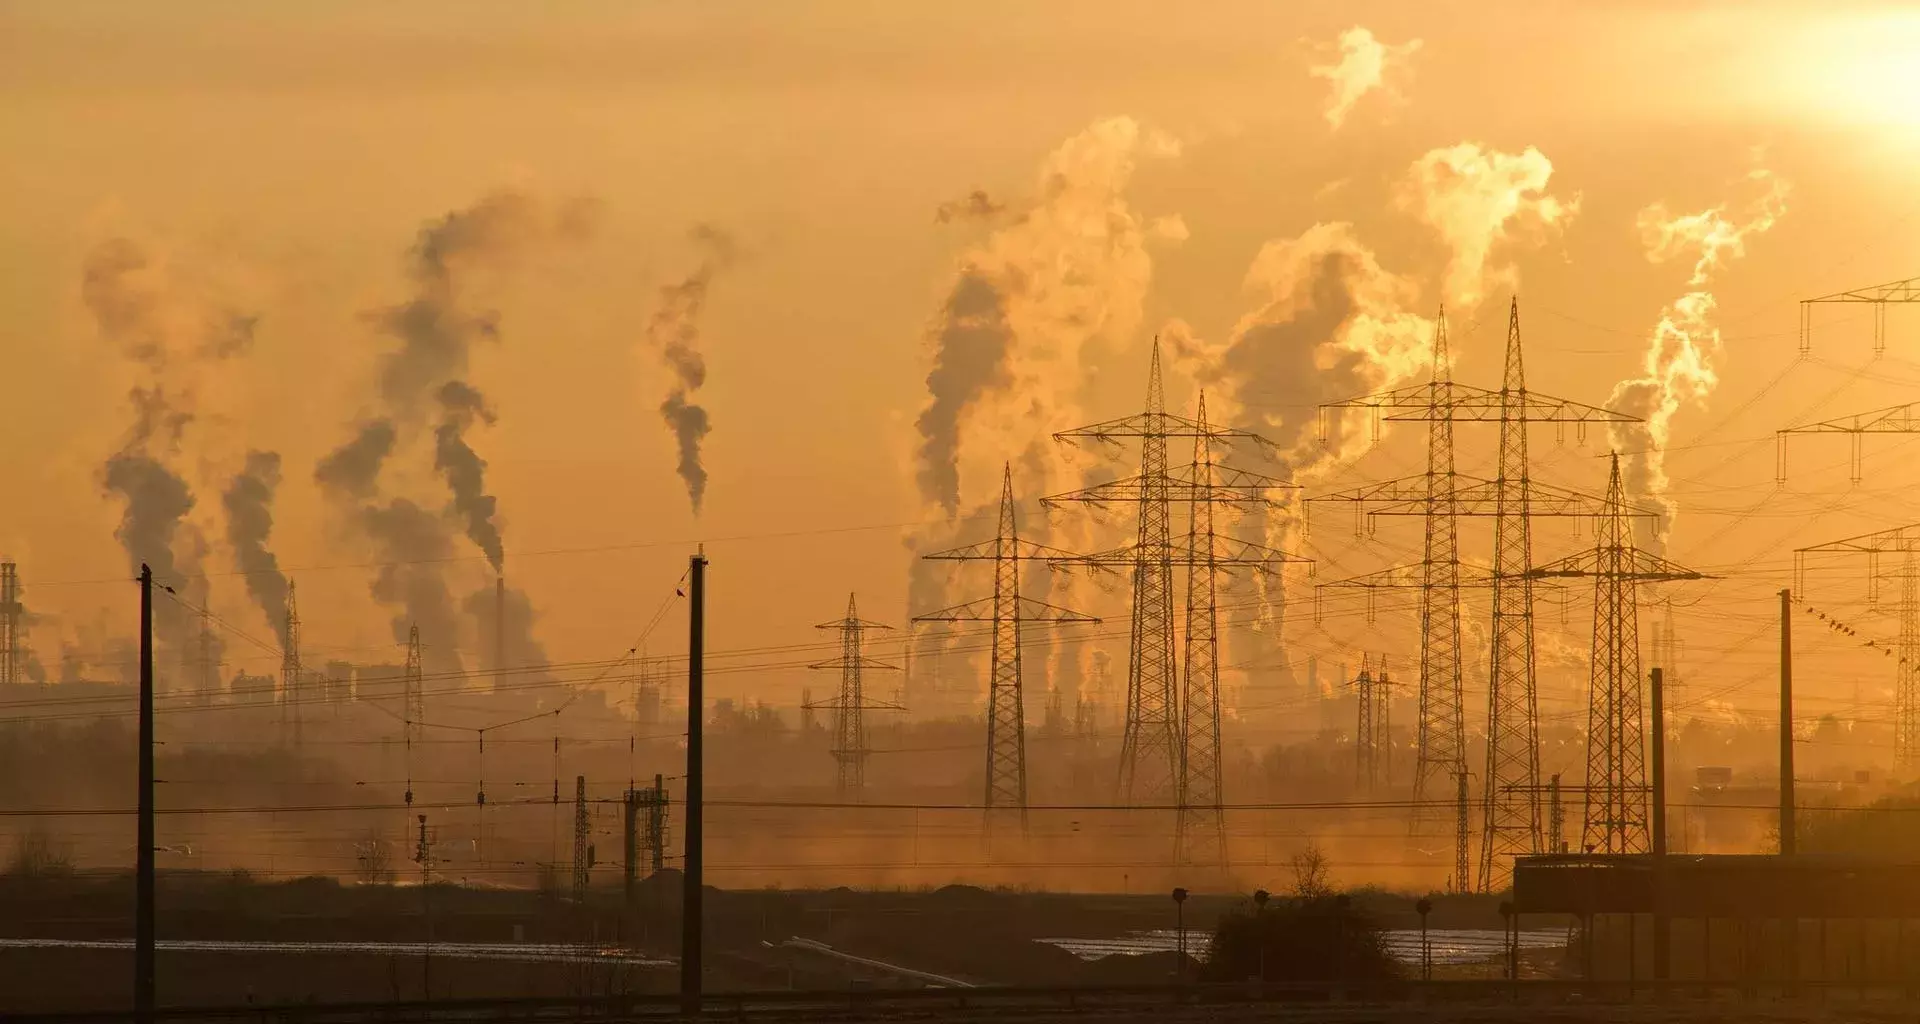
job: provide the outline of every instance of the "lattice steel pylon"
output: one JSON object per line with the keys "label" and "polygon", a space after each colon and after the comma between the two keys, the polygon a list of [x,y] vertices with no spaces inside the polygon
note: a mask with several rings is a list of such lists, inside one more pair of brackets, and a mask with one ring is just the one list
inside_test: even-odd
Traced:
{"label": "lattice steel pylon", "polygon": [[[1116,447],[1121,439],[1140,440],[1141,470],[1135,477],[1044,499],[1044,504],[1129,502],[1138,510],[1136,542],[1125,548],[1072,560],[1077,564],[1126,569],[1130,573],[1132,597],[1126,713],[1119,767],[1118,794],[1123,802],[1178,800],[1182,741],[1173,602],[1175,565],[1193,565],[1194,553],[1178,551],[1172,539],[1171,503],[1186,494],[1246,487],[1286,486],[1269,478],[1215,467],[1214,485],[1202,488],[1168,470],[1167,443],[1170,439],[1203,439],[1208,442],[1249,442],[1272,452],[1274,443],[1249,431],[1218,427],[1166,412],[1157,339],[1152,349],[1146,408],[1142,413],[1055,434],[1056,441],[1075,443],[1089,440]],[[1216,557],[1215,566],[1227,565],[1233,559]],[[1272,551],[1248,544],[1246,550]],[[1278,560],[1303,561],[1289,555]]]}
{"label": "lattice steel pylon", "polygon": [[281,670],[281,701],[283,741],[298,749],[302,744],[302,718],[300,704],[300,678],[302,673],[300,655],[300,627],[294,583],[289,579],[284,624],[283,656]]}
{"label": "lattice steel pylon", "polygon": [[1789,438],[1796,435],[1839,434],[1848,435],[1850,443],[1850,480],[1856,484],[1863,479],[1863,440],[1866,435],[1920,433],[1920,403],[1909,403],[1849,415],[1825,421],[1802,424],[1776,431],[1776,480],[1784,483],[1787,473],[1787,443]]}
{"label": "lattice steel pylon", "polygon": [[[1877,601],[1880,580],[1891,577],[1900,580],[1899,633],[1895,645],[1890,648],[1876,642],[1872,645],[1895,662],[1894,710],[1895,773],[1909,777],[1920,771],[1920,560],[1920,523],[1802,548],[1795,550],[1795,593],[1804,595],[1806,555],[1814,554],[1867,556],[1868,598]],[[1879,565],[1880,555],[1899,554],[1903,558],[1897,568],[1884,572]]]}
{"label": "lattice steel pylon", "polygon": [[409,748],[419,743],[423,734],[425,705],[423,683],[423,662],[420,635],[417,625],[412,625],[409,630],[403,678],[403,719],[406,743]]}
{"label": "lattice steel pylon", "polygon": [[1027,824],[1028,791],[1021,651],[1023,622],[1096,623],[1095,617],[1021,596],[1021,562],[1048,561],[1069,553],[1019,539],[1017,513],[1009,463],[1004,470],[997,532],[993,540],[925,555],[928,560],[993,562],[994,586],[992,597],[917,616],[913,622],[991,622],[992,646],[986,707],[987,735],[985,785],[983,803],[989,827],[1001,811],[1017,811],[1023,830]]}
{"label": "lattice steel pylon", "polygon": [[866,657],[863,650],[865,634],[870,630],[891,630],[891,626],[858,618],[855,594],[850,593],[846,613],[841,619],[818,624],[815,628],[835,630],[840,633],[840,657],[810,665],[813,670],[836,669],[840,670],[840,687],[837,695],[830,700],[808,705],[812,708],[830,708],[834,713],[834,746],[829,750],[836,763],[836,794],[841,800],[856,801],[863,799],[866,786],[866,766],[871,753],[863,714],[870,710],[901,710],[897,704],[869,701],[865,698],[863,671],[867,669],[894,670],[897,666]]}
{"label": "lattice steel pylon", "polygon": [[0,561],[0,687],[25,682],[23,670],[26,644],[24,605],[22,600],[17,565],[13,560]]}
{"label": "lattice steel pylon", "polygon": [[577,775],[574,814],[571,884],[573,900],[577,905],[585,903],[590,884],[590,874],[592,851],[590,844],[591,822],[586,796],[584,775]]}
{"label": "lattice steel pylon", "polygon": [[[1222,754],[1218,619],[1218,547],[1215,529],[1213,456],[1209,439],[1203,435],[1195,438],[1193,473],[1195,492],[1189,500],[1188,552],[1196,556],[1188,567],[1187,582],[1179,763],[1177,775],[1176,863],[1225,865],[1227,859],[1221,760]],[[1207,421],[1204,391],[1199,397],[1196,418],[1204,427]]]}
{"label": "lattice steel pylon", "polygon": [[1594,579],[1594,618],[1588,718],[1588,756],[1582,845],[1587,852],[1612,854],[1647,853],[1650,849],[1643,693],[1640,668],[1637,589],[1640,583],[1703,579],[1700,574],[1635,547],[1616,453],[1612,458],[1606,498],[1609,513],[1599,520],[1595,547],[1528,570],[1529,579],[1588,577]]}
{"label": "lattice steel pylon", "polygon": [[[1493,590],[1486,772],[1482,776],[1482,843],[1478,867],[1478,889],[1489,892],[1504,885],[1511,855],[1538,851],[1541,843],[1537,701],[1533,647],[1533,580],[1525,574],[1531,559],[1531,518],[1548,515],[1589,517],[1605,514],[1601,499],[1532,481],[1528,470],[1527,429],[1534,422],[1572,423],[1582,437],[1587,424],[1637,422],[1636,417],[1600,407],[1530,392],[1526,389],[1516,299],[1510,306],[1503,384],[1497,391],[1448,380],[1443,396],[1432,383],[1403,387],[1326,405],[1322,410],[1366,408],[1390,421],[1499,423],[1500,431],[1498,468],[1493,481],[1450,472],[1453,487],[1436,497],[1430,476],[1404,478],[1309,499],[1375,505],[1370,515],[1434,515],[1436,502],[1451,504],[1450,516],[1491,515],[1495,520],[1495,562],[1485,574],[1460,572],[1459,586],[1484,584]],[[1425,586],[1426,574],[1415,584],[1404,567],[1332,584],[1368,588]],[[1423,656],[1433,637],[1423,632]],[[1628,514],[1644,516],[1652,514],[1635,508]]]}

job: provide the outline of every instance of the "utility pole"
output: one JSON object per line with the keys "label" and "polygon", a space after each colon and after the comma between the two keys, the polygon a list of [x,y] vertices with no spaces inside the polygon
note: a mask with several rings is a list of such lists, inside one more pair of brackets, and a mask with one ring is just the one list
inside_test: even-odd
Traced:
{"label": "utility pole", "polygon": [[422,948],[422,970],[423,998],[430,1001],[432,997],[431,978],[431,950],[433,942],[433,927],[430,902],[431,886],[432,845],[426,814],[420,814],[417,818],[418,836],[415,854],[415,859],[420,866],[420,887],[422,899],[424,942]]}
{"label": "utility pole", "polygon": [[152,1020],[156,1006],[156,863],[154,766],[153,577],[150,567],[142,563],[139,581],[140,588],[139,711],[137,763],[138,807],[136,847],[136,937],[134,990],[136,1017],[144,1023]]}
{"label": "utility pole", "polygon": [[703,704],[705,575],[708,564],[703,551],[691,557],[689,569],[688,738],[687,744],[686,819],[683,864],[682,923],[680,991],[683,1014],[698,1017],[702,1004],[703,902]]}
{"label": "utility pole", "polygon": [[895,670],[897,666],[865,657],[864,638],[867,630],[890,630],[890,626],[858,618],[855,594],[850,593],[846,612],[842,619],[818,624],[815,628],[837,630],[840,634],[841,655],[836,659],[808,665],[813,670],[838,669],[842,677],[837,696],[825,702],[804,704],[807,710],[829,708],[833,711],[834,745],[830,752],[836,763],[836,795],[842,802],[864,800],[867,761],[871,753],[863,713],[869,710],[903,710],[896,704],[866,701],[863,669]]}
{"label": "utility pole", "polygon": [[1017,813],[1022,831],[1026,831],[1028,796],[1026,761],[1023,675],[1021,652],[1024,623],[1086,624],[1100,621],[1094,617],[1022,596],[1022,562],[1069,557],[1069,553],[1020,539],[1009,463],[1003,467],[1003,483],[996,536],[992,540],[925,555],[928,560],[963,561],[991,561],[995,570],[992,596],[915,617],[913,622],[992,622],[992,649],[988,685],[985,789],[983,803],[987,828],[991,829],[1002,811]]}
{"label": "utility pole", "polygon": [[1793,856],[1796,852],[1795,813],[1791,628],[1792,595],[1791,588],[1779,591],[1780,603],[1780,752],[1779,756],[1780,796],[1779,848],[1781,856]]}
{"label": "utility pole", "polygon": [[1649,675],[1650,703],[1651,803],[1654,904],[1653,925],[1654,953],[1654,976],[1657,982],[1667,980],[1670,969],[1670,924],[1666,883],[1665,860],[1668,849],[1666,826],[1666,777],[1663,667],[1654,666]]}

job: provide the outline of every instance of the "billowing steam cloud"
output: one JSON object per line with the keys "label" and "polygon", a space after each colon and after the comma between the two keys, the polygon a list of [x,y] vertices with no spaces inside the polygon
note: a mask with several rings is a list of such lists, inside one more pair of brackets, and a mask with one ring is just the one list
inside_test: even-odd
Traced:
{"label": "billowing steam cloud", "polygon": [[1385,76],[1397,65],[1403,65],[1422,44],[1418,39],[1391,46],[1381,43],[1367,28],[1356,26],[1345,30],[1329,49],[1338,51],[1338,60],[1328,64],[1311,66],[1310,74],[1328,80],[1332,89],[1323,115],[1333,129],[1339,129],[1361,99],[1376,89],[1391,92]]}
{"label": "billowing steam cloud", "polygon": [[1727,260],[1744,255],[1747,238],[1768,231],[1784,213],[1788,185],[1764,169],[1755,169],[1745,181],[1758,195],[1735,213],[1724,203],[1698,213],[1675,215],[1661,202],[1642,209],[1636,221],[1648,259],[1656,264],[1697,253],[1686,292],[1667,305],[1651,335],[1639,375],[1616,384],[1608,405],[1644,418],[1645,423],[1617,425],[1612,431],[1613,446],[1623,454],[1623,481],[1630,495],[1640,498],[1658,514],[1655,522],[1642,526],[1644,543],[1664,551],[1677,506],[1669,496],[1664,456],[1674,415],[1687,401],[1703,405],[1719,381],[1714,364],[1721,350],[1721,334],[1711,320],[1716,303],[1707,286]]}
{"label": "billowing steam cloud", "polygon": [[273,523],[272,503],[281,478],[281,459],[277,452],[248,451],[243,469],[234,475],[223,495],[228,542],[233,552],[237,571],[243,574],[249,592],[267,620],[277,631],[283,650],[287,641],[285,615],[288,597],[288,582],[268,544]]}
{"label": "billowing steam cloud", "polygon": [[1442,291],[1449,306],[1464,310],[1476,306],[1491,287],[1515,285],[1513,268],[1489,267],[1495,245],[1515,241],[1540,242],[1578,213],[1579,195],[1563,200],[1544,193],[1553,170],[1551,161],[1534,147],[1512,155],[1467,142],[1429,151],[1413,163],[1400,186],[1398,204],[1434,229],[1452,249]]}
{"label": "billowing steam cloud", "polygon": [[1017,217],[958,259],[954,279],[929,329],[932,352],[927,401],[917,419],[916,476],[923,498],[951,517],[959,513],[968,442],[976,443],[984,500],[997,496],[1001,464],[1054,431],[1077,425],[1082,348],[1093,339],[1126,342],[1137,326],[1151,272],[1148,239],[1180,240],[1186,234],[1178,217],[1146,221],[1123,196],[1140,159],[1176,156],[1178,142],[1123,117],[1099,121],[1066,141],[1041,163],[1035,197]]}
{"label": "billowing steam cloud", "polygon": [[648,344],[660,352],[663,361],[673,375],[673,383],[659,411],[674,435],[678,451],[677,472],[685,483],[694,515],[700,513],[708,476],[701,459],[701,443],[712,427],[707,409],[692,402],[692,396],[704,385],[707,371],[704,357],[699,348],[700,319],[713,278],[732,263],[738,250],[731,236],[716,228],[700,224],[691,235],[705,252],[695,269],[685,277],[661,287],[657,307],[645,330]]}
{"label": "billowing steam cloud", "polygon": [[[316,465],[315,480],[340,512],[349,529],[369,540],[381,565],[369,588],[376,600],[395,609],[391,625],[398,642],[417,624],[439,669],[457,667],[458,618],[444,570],[453,553],[454,522],[485,555],[496,574],[503,570],[504,546],[495,497],[486,492],[485,463],[466,436],[474,422],[495,423],[495,413],[468,379],[474,344],[501,338],[499,314],[472,304],[480,272],[507,265],[532,246],[575,237],[589,230],[593,204],[578,201],[552,212],[525,194],[500,192],[427,223],[408,252],[407,270],[414,289],[405,302],[375,311],[369,318],[381,333],[399,343],[381,359],[378,411],[361,419],[350,437]],[[433,464],[450,494],[445,516],[434,514],[408,496],[382,497],[381,471],[397,453],[412,453],[411,439],[431,431]]]}
{"label": "billowing steam cloud", "polygon": [[[179,466],[181,442],[197,411],[197,395],[212,365],[244,353],[252,342],[256,319],[189,287],[149,248],[126,238],[113,238],[96,245],[83,260],[81,295],[102,336],[126,362],[135,379],[129,390],[130,425],[122,444],[104,460],[100,475],[104,489],[124,504],[116,533],[132,569],[147,563],[159,579],[193,604],[205,606],[209,589],[201,567],[205,543],[187,517],[196,505],[192,490]],[[170,662],[189,652],[190,621],[178,604],[163,601],[156,607],[155,634]]]}

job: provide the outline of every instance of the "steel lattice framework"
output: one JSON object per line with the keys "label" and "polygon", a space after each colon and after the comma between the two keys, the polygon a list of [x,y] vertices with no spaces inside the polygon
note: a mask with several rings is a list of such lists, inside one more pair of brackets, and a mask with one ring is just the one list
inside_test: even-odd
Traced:
{"label": "steel lattice framework", "polygon": [[987,621],[992,623],[992,648],[987,699],[987,733],[984,805],[990,826],[998,811],[1017,810],[1024,830],[1028,803],[1021,648],[1023,622],[1096,624],[1095,617],[1021,596],[1021,562],[1048,561],[1070,553],[1019,539],[1017,513],[1009,464],[1004,470],[998,529],[992,540],[923,556],[932,560],[993,562],[994,586],[992,597],[915,617],[914,622],[956,622]]}
{"label": "steel lattice framework", "polygon": [[584,775],[576,777],[576,786],[572,843],[571,885],[573,901],[584,906],[590,886],[590,873],[592,852],[589,843],[591,831],[591,821],[586,796]]}
{"label": "steel lattice framework", "polygon": [[1888,305],[1920,303],[1920,277],[1854,289],[1800,301],[1799,349],[1803,355],[1811,350],[1812,307],[1817,304],[1869,304],[1873,306],[1873,350],[1876,356],[1884,353],[1886,309]]}
{"label": "steel lattice framework", "polygon": [[1637,589],[1640,583],[1703,579],[1702,575],[1635,547],[1617,453],[1612,458],[1606,500],[1609,513],[1600,519],[1595,547],[1528,571],[1532,579],[1587,577],[1594,579],[1594,612],[1587,744],[1588,752],[1582,844],[1586,852],[1613,854],[1650,852],[1643,693],[1640,669]]}
{"label": "steel lattice framework", "polygon": [[[1428,518],[1490,515],[1495,519],[1493,564],[1485,579],[1493,594],[1486,766],[1482,781],[1482,841],[1477,887],[1488,892],[1503,886],[1512,855],[1538,852],[1541,844],[1537,696],[1535,675],[1531,519],[1541,516],[1597,516],[1606,513],[1603,500],[1532,481],[1528,469],[1527,427],[1534,422],[1572,423],[1581,437],[1587,425],[1638,422],[1636,417],[1605,408],[1530,392],[1526,388],[1517,302],[1511,302],[1502,386],[1497,391],[1448,380],[1443,395],[1432,381],[1329,404],[1326,409],[1367,409],[1388,421],[1499,423],[1497,478],[1490,480],[1447,471],[1452,486],[1437,496],[1434,488],[1443,467],[1451,467],[1451,430],[1430,437],[1429,473],[1313,498],[1371,505],[1370,515],[1420,515]],[[1423,664],[1438,667],[1438,675],[1423,674],[1421,707],[1440,711],[1439,720],[1421,723],[1430,737],[1452,711],[1447,706],[1446,658],[1459,659],[1457,634],[1450,638],[1442,619],[1439,651],[1426,652],[1437,638],[1422,631]],[[1425,606],[1458,609],[1458,586],[1432,584],[1423,567],[1419,581]],[[1404,568],[1345,582],[1349,585],[1370,588],[1407,584]],[[1465,876],[1460,864],[1455,865],[1455,884]],[[1454,575],[1460,586],[1468,585],[1465,573]],[[1628,510],[1630,515],[1651,515],[1643,510]]]}
{"label": "steel lattice framework", "polygon": [[406,744],[410,747],[419,742],[422,737],[425,707],[423,681],[423,662],[420,635],[417,625],[411,625],[409,631],[403,680],[403,718]]}
{"label": "steel lattice framework", "polygon": [[301,676],[302,672],[300,654],[300,627],[294,583],[290,580],[288,584],[281,676],[281,701],[283,741],[297,748],[302,745],[302,727],[300,702]]}
{"label": "steel lattice framework", "polygon": [[[1045,499],[1051,506],[1075,501],[1098,504],[1126,497],[1137,509],[1137,539],[1130,547],[1056,563],[1124,567],[1132,576],[1127,707],[1120,760],[1118,791],[1123,802],[1146,802],[1178,799],[1181,789],[1182,734],[1173,612],[1174,566],[1195,564],[1194,551],[1177,549],[1172,538],[1171,505],[1176,496],[1212,495],[1224,485],[1219,481],[1182,477],[1168,470],[1167,444],[1170,439],[1192,439],[1204,443],[1248,442],[1273,452],[1274,443],[1252,432],[1215,426],[1166,412],[1158,341],[1152,349],[1146,407],[1142,413],[1058,433],[1054,439],[1066,443],[1098,442],[1111,448],[1136,438],[1140,443],[1140,474],[1127,480]],[[1221,475],[1238,481],[1245,491],[1284,484],[1237,471]],[[1234,560],[1217,552],[1212,561],[1217,568]],[[1287,560],[1298,560],[1269,549],[1258,549]],[[1246,544],[1246,555],[1259,546]]]}
{"label": "steel lattice framework", "polygon": [[0,560],[0,687],[24,682],[23,667],[25,658],[26,636],[24,625],[25,618],[16,562]]}
{"label": "steel lattice framework", "polygon": [[864,640],[867,630],[890,630],[891,626],[858,618],[855,594],[850,592],[845,615],[840,619],[818,624],[817,629],[839,631],[841,652],[839,658],[810,665],[813,670],[837,669],[841,673],[838,695],[828,701],[805,705],[810,709],[831,708],[834,713],[834,744],[830,751],[836,763],[836,794],[841,800],[858,801],[865,795],[867,761],[871,754],[863,712],[870,710],[901,710],[896,704],[868,702],[864,696],[864,669],[891,670],[897,666],[865,657]]}
{"label": "steel lattice framework", "polygon": [[[1877,600],[1880,580],[1891,577],[1900,580],[1899,616],[1900,625],[1897,643],[1889,653],[1896,661],[1894,696],[1895,770],[1909,774],[1920,768],[1920,560],[1920,524],[1909,525],[1798,549],[1795,553],[1796,592],[1804,593],[1806,555],[1865,555],[1868,563],[1868,600]],[[1880,555],[1897,554],[1903,556],[1899,565],[1889,571],[1880,569]]]}

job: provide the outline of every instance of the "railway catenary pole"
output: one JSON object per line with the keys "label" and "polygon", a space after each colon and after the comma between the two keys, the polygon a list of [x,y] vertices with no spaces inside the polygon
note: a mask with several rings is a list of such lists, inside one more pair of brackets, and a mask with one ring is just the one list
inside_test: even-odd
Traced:
{"label": "railway catenary pole", "polygon": [[155,907],[155,841],[154,765],[153,578],[149,565],[142,564],[139,578],[140,594],[139,703],[137,768],[138,778],[138,802],[136,852],[136,921],[134,987],[136,1017],[142,1022],[151,1021],[156,1006]]}
{"label": "railway catenary pole", "polygon": [[683,1014],[698,1015],[702,1004],[703,905],[702,901],[703,831],[703,767],[702,763],[704,619],[705,575],[708,563],[703,550],[690,558],[689,581],[688,721],[684,842],[680,992]]}

